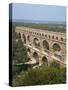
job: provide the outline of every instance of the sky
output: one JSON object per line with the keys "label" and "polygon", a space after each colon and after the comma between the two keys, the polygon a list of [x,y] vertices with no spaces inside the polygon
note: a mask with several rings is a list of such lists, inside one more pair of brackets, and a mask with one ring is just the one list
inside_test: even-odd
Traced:
{"label": "sky", "polygon": [[56,21],[61,22],[65,22],[66,20],[66,7],[62,6],[56,6],[52,5],[54,6],[50,5],[45,5],[31,4],[27,4],[17,3],[13,3],[12,6],[12,20],[24,20],[22,19],[27,20],[35,20],[48,21],[54,21],[58,22]]}

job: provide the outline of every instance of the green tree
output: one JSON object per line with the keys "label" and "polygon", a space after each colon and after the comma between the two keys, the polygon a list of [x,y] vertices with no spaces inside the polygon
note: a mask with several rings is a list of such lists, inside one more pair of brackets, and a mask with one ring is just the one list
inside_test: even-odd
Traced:
{"label": "green tree", "polygon": [[13,25],[12,30],[12,77],[13,79],[17,77],[18,74],[19,76],[19,73],[23,70],[21,65],[19,64],[23,63],[22,64],[28,61],[28,57],[26,48],[23,43],[21,39],[21,37],[20,32],[18,35],[15,31],[15,25]]}
{"label": "green tree", "polygon": [[59,84],[67,82],[66,81],[66,72],[64,68],[63,69],[59,69],[54,67],[49,66],[51,67],[46,67],[46,69],[44,65],[43,67],[40,67],[30,70],[27,72],[23,74],[19,75],[19,77],[17,77],[17,78],[13,80],[13,86],[20,86],[33,85],[39,85],[52,84]]}
{"label": "green tree", "polygon": [[22,63],[26,63],[24,62],[28,61],[28,57],[26,48],[22,42],[21,38],[20,40],[19,38],[18,43],[17,41],[14,48],[13,57],[14,63],[18,63],[16,64]]}
{"label": "green tree", "polygon": [[[15,31],[15,25],[13,25],[12,30],[12,60],[14,64],[25,63],[27,60],[28,62],[28,57],[26,48],[23,43],[21,39],[21,36],[19,32],[18,35]],[[16,40],[17,40],[17,41],[16,42]]]}

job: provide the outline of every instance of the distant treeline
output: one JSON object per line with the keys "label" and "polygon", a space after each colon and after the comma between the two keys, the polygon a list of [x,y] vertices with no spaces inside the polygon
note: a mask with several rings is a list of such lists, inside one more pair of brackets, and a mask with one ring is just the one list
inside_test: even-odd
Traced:
{"label": "distant treeline", "polygon": [[57,32],[61,32],[65,33],[66,31],[66,25],[64,24],[43,24],[31,23],[22,23],[14,22],[13,25],[18,26],[23,26],[33,28],[45,30],[48,30]]}

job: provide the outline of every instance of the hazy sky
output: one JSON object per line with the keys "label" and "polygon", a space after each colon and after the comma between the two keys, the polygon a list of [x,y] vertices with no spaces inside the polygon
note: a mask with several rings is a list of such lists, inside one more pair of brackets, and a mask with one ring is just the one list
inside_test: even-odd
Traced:
{"label": "hazy sky", "polygon": [[17,20],[27,19],[25,20],[38,20],[51,21],[61,21],[59,22],[67,20],[66,19],[66,7],[62,6],[57,6],[43,5],[38,5],[28,4],[16,3],[11,6],[13,6],[12,9],[12,19],[14,20],[18,19]]}

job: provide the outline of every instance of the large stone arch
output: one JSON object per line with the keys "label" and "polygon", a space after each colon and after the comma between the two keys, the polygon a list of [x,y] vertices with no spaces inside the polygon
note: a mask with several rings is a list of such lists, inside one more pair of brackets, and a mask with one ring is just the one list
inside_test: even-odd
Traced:
{"label": "large stone arch", "polygon": [[22,34],[24,44],[25,42],[26,44],[26,38],[25,34]]}
{"label": "large stone arch", "polygon": [[44,51],[46,52],[50,49],[49,46],[49,42],[47,40],[43,40],[42,43]]}
{"label": "large stone arch", "polygon": [[46,56],[43,56],[42,59],[42,65],[48,66],[48,60]]}
{"label": "large stone arch", "polygon": [[40,40],[39,39],[35,37],[33,40],[33,43],[36,48],[40,48]]}
{"label": "large stone arch", "polygon": [[62,51],[61,45],[58,43],[53,43],[52,48],[54,52],[54,56],[58,58],[58,60],[61,60],[62,58],[62,54],[61,49]]}
{"label": "large stone arch", "polygon": [[53,51],[60,51],[61,49],[61,45],[60,44],[55,42],[55,43],[52,44],[52,47]]}
{"label": "large stone arch", "polygon": [[37,52],[33,52],[33,57],[36,61],[36,63],[39,63],[39,56]]}

